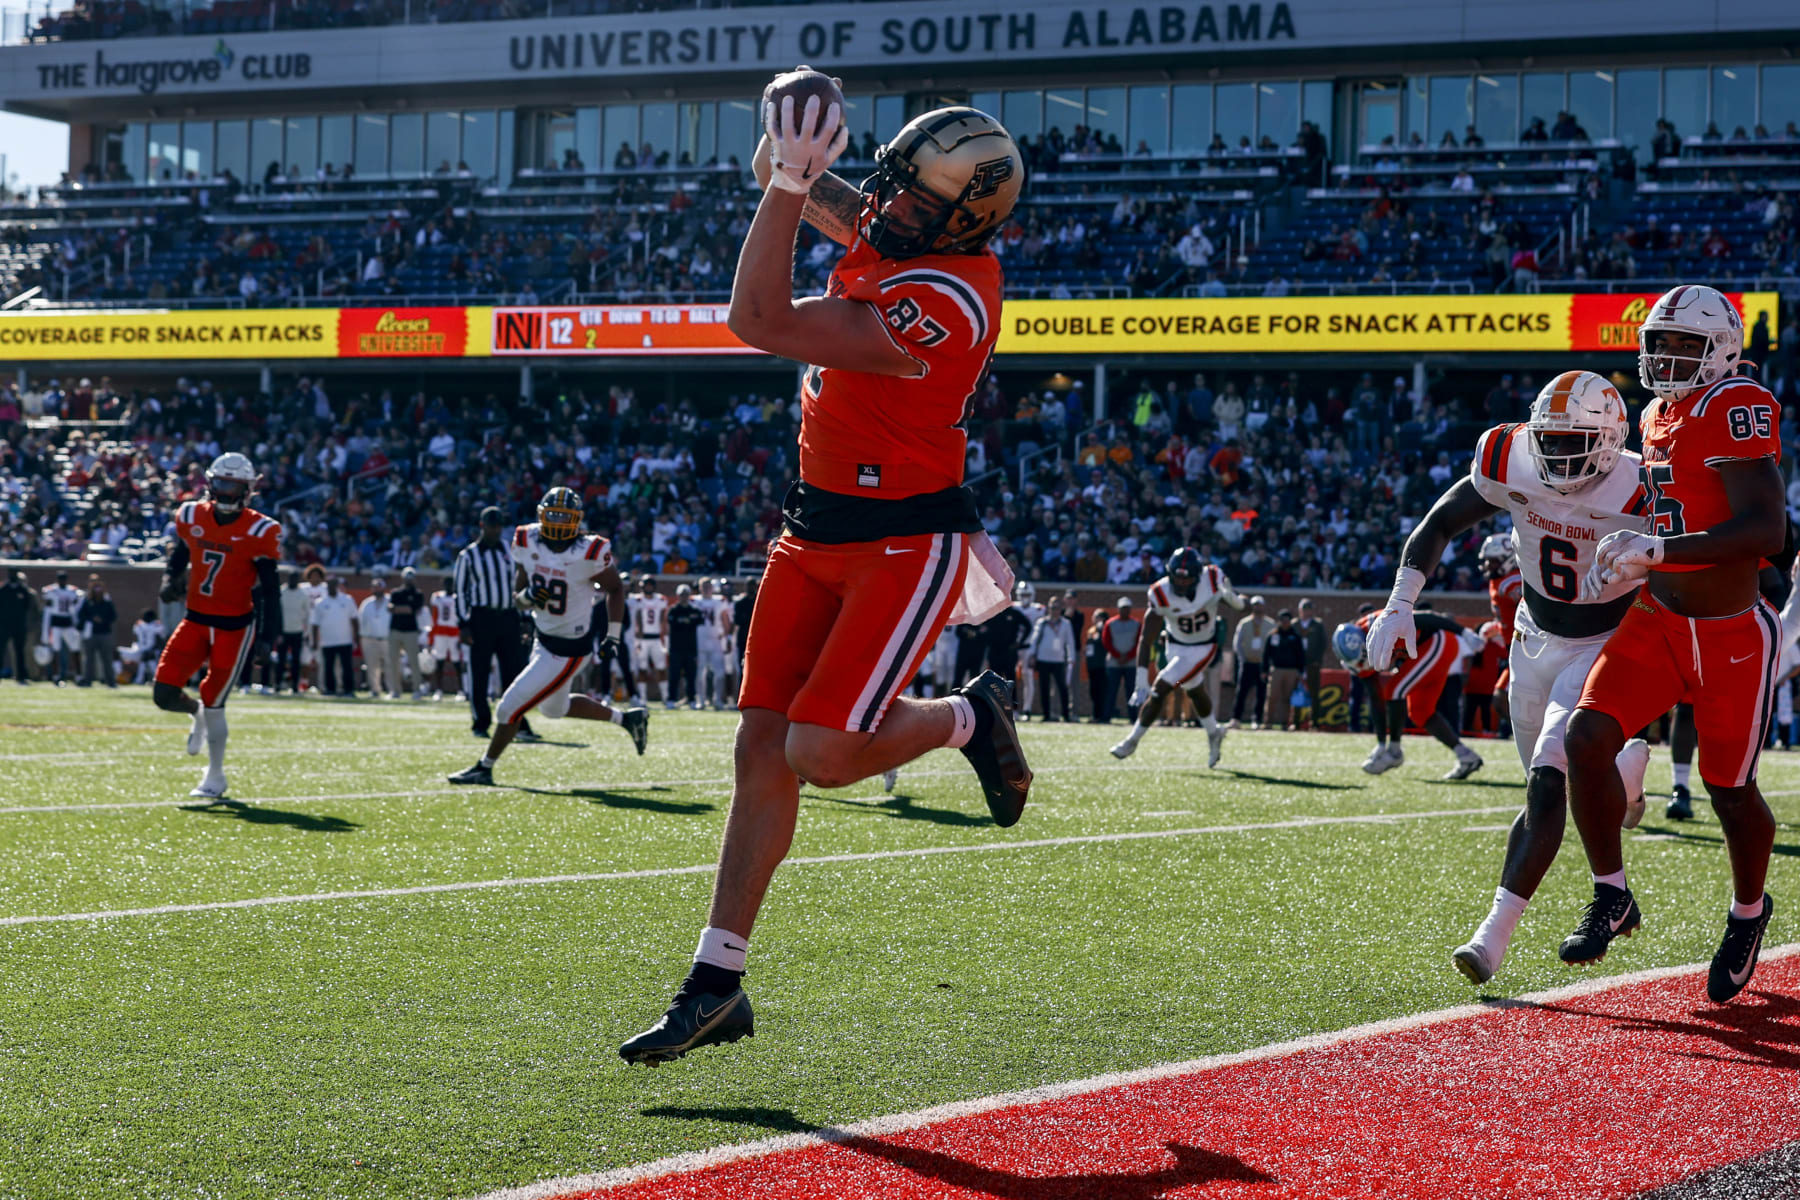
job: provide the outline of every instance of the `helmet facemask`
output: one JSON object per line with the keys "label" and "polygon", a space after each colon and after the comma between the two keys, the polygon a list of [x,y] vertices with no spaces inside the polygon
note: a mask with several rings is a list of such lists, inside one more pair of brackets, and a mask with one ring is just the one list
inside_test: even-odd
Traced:
{"label": "helmet facemask", "polygon": [[881,256],[891,258],[915,257],[940,250],[970,251],[985,245],[986,238],[973,245],[953,247],[939,244],[954,240],[952,225],[958,222],[965,231],[980,223],[981,218],[961,204],[962,196],[950,200],[937,195],[918,181],[917,166],[885,146],[877,151],[877,170],[863,181],[864,203],[858,219],[858,234]]}
{"label": "helmet facemask", "polygon": [[1563,494],[1579,490],[1599,477],[1616,461],[1616,450],[1608,456],[1601,431],[1590,429],[1572,430],[1534,429],[1528,431],[1532,441],[1533,458],[1544,484]]}
{"label": "helmet facemask", "polygon": [[209,474],[207,478],[208,497],[216,514],[222,517],[234,517],[243,511],[251,494],[250,482],[238,479],[226,478]]}

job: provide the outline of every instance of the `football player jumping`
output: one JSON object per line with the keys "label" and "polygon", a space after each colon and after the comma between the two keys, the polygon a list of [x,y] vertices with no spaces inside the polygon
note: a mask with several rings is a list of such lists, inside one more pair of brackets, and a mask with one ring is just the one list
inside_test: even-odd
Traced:
{"label": "football player jumping", "polygon": [[453,784],[492,785],[492,766],[512,742],[525,716],[535,709],[552,718],[568,717],[617,723],[629,734],[639,755],[645,753],[648,719],[645,708],[617,709],[590,695],[571,695],[572,679],[586,663],[593,646],[592,628],[597,591],[607,595],[609,628],[621,628],[625,596],[607,538],[582,531],[583,509],[580,497],[567,487],[548,490],[537,507],[537,523],[517,526],[508,549],[515,566],[515,600],[534,617],[536,641],[526,666],[507,687],[498,704],[495,727],[486,754],[474,765],[447,778]]}
{"label": "football player jumping", "polygon": [[[947,622],[982,622],[1008,605],[1012,576],[981,528],[972,493],[963,486],[965,407],[987,372],[1001,317],[1002,270],[988,243],[1009,215],[1022,185],[1023,159],[1000,123],[971,107],[943,107],[914,118],[880,151],[863,193],[827,171],[848,140],[837,107],[812,96],[798,109],[790,95],[764,109],[767,139],[756,155],[757,174],[768,181],[739,258],[730,309],[730,328],[751,346],[805,363],[798,474],[784,501],[785,527],[772,547],[748,632],[735,754],[735,784],[710,911],[689,973],[662,1019],[620,1047],[626,1062],[654,1064],[753,1033],[752,1009],[741,986],[750,932],[775,869],[788,851],[796,824],[799,782],[833,789],[885,772],[942,746],[958,747],[972,764],[997,825],[1013,825],[1022,815],[1032,778],[1011,719],[1011,688],[991,671],[937,700],[901,695]],[[802,216],[847,248],[823,297],[794,300],[791,281],[797,228]]]}
{"label": "football player jumping", "polygon": [[1706,994],[1716,1004],[1733,999],[1749,982],[1774,905],[1764,886],[1775,833],[1774,819],[1756,784],[1759,755],[1768,737],[1782,640],[1778,615],[1758,590],[1763,561],[1781,555],[1786,538],[1785,496],[1780,467],[1779,405],[1767,389],[1737,373],[1743,342],[1742,317],[1727,298],[1708,286],[1681,286],[1658,298],[1640,329],[1640,383],[1656,395],[1641,416],[1644,469],[1651,507],[1650,532],[1613,532],[1601,541],[1583,582],[1583,596],[1605,596],[1621,586],[1637,588],[1619,626],[1590,671],[1568,730],[1570,805],[1593,873],[1595,896],[1559,954],[1568,963],[1603,959],[1612,938],[1629,935],[1642,919],[1626,880],[1619,829],[1626,796],[1611,762],[1627,735],[1685,698],[1693,703],[1700,772],[1725,837],[1735,890],[1722,942],[1711,963]]}
{"label": "football player jumping", "polygon": [[[1180,547],[1167,560],[1165,576],[1149,588],[1144,627],[1139,637],[1136,684],[1129,701],[1138,713],[1131,731],[1110,752],[1119,759],[1131,757],[1170,694],[1179,689],[1186,690],[1206,730],[1209,743],[1209,767],[1217,767],[1226,730],[1214,717],[1204,673],[1217,659],[1223,627],[1216,611],[1221,602],[1241,611],[1247,604],[1216,564],[1202,565],[1199,554],[1191,547]],[[1169,659],[1151,683],[1151,661],[1158,635],[1167,632]]]}
{"label": "football player jumping", "polygon": [[[1480,437],[1469,474],[1444,494],[1406,541],[1390,601],[1370,626],[1370,659],[1378,665],[1389,660],[1396,644],[1412,645],[1414,604],[1430,568],[1439,561],[1451,538],[1493,514],[1507,512],[1513,525],[1508,551],[1525,571],[1488,570],[1490,579],[1519,579],[1524,601],[1514,601],[1508,687],[1515,745],[1527,772],[1526,805],[1513,822],[1493,906],[1470,940],[1453,951],[1453,964],[1474,983],[1485,983],[1499,967],[1518,921],[1557,853],[1566,827],[1567,725],[1590,668],[1631,602],[1635,585],[1622,581],[1589,598],[1580,593],[1581,574],[1591,565],[1598,541],[1616,530],[1644,530],[1648,508],[1637,456],[1624,449],[1629,427],[1624,402],[1610,382],[1589,371],[1567,371],[1546,384],[1535,400],[1527,423],[1495,426]],[[1629,801],[1623,823],[1634,827],[1643,814],[1643,781],[1649,755],[1648,744],[1634,737],[1617,754],[1617,772]],[[1492,599],[1505,618],[1504,590]],[[1486,562],[1493,535],[1482,548]]]}
{"label": "football player jumping", "polygon": [[[258,639],[269,644],[280,627],[277,566],[281,525],[247,506],[257,478],[252,462],[239,452],[219,455],[206,472],[206,499],[182,503],[175,516],[175,543],[166,567],[160,598],[167,603],[185,595],[187,612],[165,644],[156,668],[153,699],[158,708],[192,716],[186,751],[191,755],[208,750],[208,768],[190,796],[223,801],[227,792],[224,760],[228,734],[224,706]],[[202,666],[206,668],[197,701],[183,690],[187,683]]]}

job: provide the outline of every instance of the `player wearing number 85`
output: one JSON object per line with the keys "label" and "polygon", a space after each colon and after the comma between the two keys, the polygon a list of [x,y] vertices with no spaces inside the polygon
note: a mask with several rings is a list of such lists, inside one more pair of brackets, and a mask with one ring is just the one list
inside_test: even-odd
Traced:
{"label": "player wearing number 85", "polygon": [[[1370,625],[1368,656],[1376,670],[1388,666],[1398,644],[1416,651],[1413,607],[1426,578],[1453,536],[1497,513],[1509,514],[1524,598],[1516,612],[1509,664],[1508,700],[1518,753],[1527,770],[1526,806],[1513,823],[1494,906],[1469,942],[1453,951],[1453,962],[1472,982],[1484,983],[1500,965],[1519,917],[1554,859],[1562,839],[1566,813],[1567,727],[1589,669],[1630,605],[1636,584],[1621,581],[1592,596],[1581,595],[1580,582],[1602,538],[1617,530],[1644,531],[1648,506],[1637,456],[1623,449],[1629,428],[1623,399],[1611,384],[1595,373],[1569,370],[1547,384],[1533,403],[1528,422],[1491,428],[1479,438],[1470,473],[1445,493],[1407,540],[1389,603]],[[1649,748],[1639,739],[1617,751],[1617,771],[1631,805],[1625,823],[1635,825],[1643,810],[1642,783]]]}
{"label": "player wearing number 85", "polygon": [[492,767],[513,740],[524,717],[535,708],[551,718],[569,717],[616,723],[628,732],[641,756],[647,743],[647,713],[644,708],[616,709],[591,696],[570,694],[571,681],[592,652],[592,630],[597,592],[605,592],[611,630],[622,627],[626,596],[606,537],[582,532],[583,509],[580,497],[568,487],[556,487],[545,494],[537,509],[538,523],[517,526],[508,552],[515,566],[515,600],[533,618],[537,639],[525,668],[508,685],[498,704],[497,723],[486,754],[478,763],[448,778],[452,784],[492,784]]}
{"label": "player wearing number 85", "polygon": [[1768,738],[1781,643],[1779,619],[1758,591],[1762,564],[1782,551],[1787,533],[1776,400],[1764,387],[1736,373],[1743,344],[1742,318],[1729,300],[1709,286],[1682,286],[1658,298],[1640,329],[1640,381],[1657,396],[1642,415],[1642,444],[1652,515],[1650,532],[1616,532],[1603,540],[1581,586],[1584,598],[1643,584],[1588,676],[1569,728],[1570,802],[1595,881],[1595,897],[1559,953],[1569,963],[1600,960],[1612,940],[1638,925],[1639,910],[1626,883],[1618,818],[1622,803],[1616,774],[1602,768],[1628,734],[1680,701],[1692,702],[1701,774],[1728,845],[1735,896],[1706,987],[1710,1000],[1722,1004],[1748,984],[1773,906],[1763,888],[1775,833],[1774,819],[1755,783],[1760,750]]}

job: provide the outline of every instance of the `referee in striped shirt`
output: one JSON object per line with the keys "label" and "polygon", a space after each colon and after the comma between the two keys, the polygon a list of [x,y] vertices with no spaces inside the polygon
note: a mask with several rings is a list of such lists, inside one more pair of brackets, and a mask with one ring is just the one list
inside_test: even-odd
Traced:
{"label": "referee in striped shirt", "polygon": [[[480,512],[480,538],[460,551],[455,561],[453,582],[459,620],[460,640],[469,650],[469,694],[473,715],[472,733],[479,737],[489,737],[491,718],[488,690],[493,659],[499,657],[502,693],[523,668],[526,655],[526,632],[522,618],[515,605],[512,586],[514,567],[503,537],[503,520],[500,508],[489,506]],[[517,737],[525,741],[537,740],[528,722],[522,722]]]}

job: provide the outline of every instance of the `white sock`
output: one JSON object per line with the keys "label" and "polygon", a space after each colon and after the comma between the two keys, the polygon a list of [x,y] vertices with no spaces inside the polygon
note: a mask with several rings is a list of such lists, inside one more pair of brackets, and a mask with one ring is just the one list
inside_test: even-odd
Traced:
{"label": "white sock", "polygon": [[1755,917],[1762,915],[1765,902],[1764,897],[1760,896],[1751,904],[1743,904],[1734,898],[1729,910],[1731,916],[1739,919]]}
{"label": "white sock", "polygon": [[1454,749],[1454,753],[1459,760],[1465,762],[1478,757],[1474,751],[1464,743],[1459,742]]}
{"label": "white sock", "polygon": [[692,961],[716,966],[725,970],[741,973],[746,970],[747,946],[748,938],[724,929],[708,926],[703,930]]}
{"label": "white sock", "polygon": [[965,746],[973,736],[976,726],[976,715],[972,704],[967,697],[960,695],[951,695],[946,699],[954,719],[953,729],[945,745],[951,748],[959,748]]}
{"label": "white sock", "polygon": [[485,755],[478,761],[480,766],[486,768],[491,769],[497,760],[491,757]]}
{"label": "white sock", "polygon": [[1688,787],[1692,769],[1692,763],[1676,763],[1672,766],[1674,786]]}
{"label": "white sock", "polygon": [[1218,731],[1218,724],[1213,713],[1209,710],[1201,719],[1203,727],[1210,734]]}
{"label": "white sock", "polygon": [[1491,910],[1470,941],[1489,951],[1490,967],[1496,967],[1509,945],[1517,924],[1529,903],[1528,899],[1501,887],[1497,889]]}
{"label": "white sock", "polygon": [[224,708],[203,708],[206,733],[206,741],[209,760],[209,774],[223,774],[225,753],[228,734],[226,716]]}
{"label": "white sock", "polygon": [[1594,884],[1605,884],[1623,890],[1627,889],[1626,875],[1623,869],[1607,875],[1593,875]]}
{"label": "white sock", "polygon": [[624,721],[624,714],[623,710],[616,708],[611,708],[608,720],[615,724],[623,725]]}

